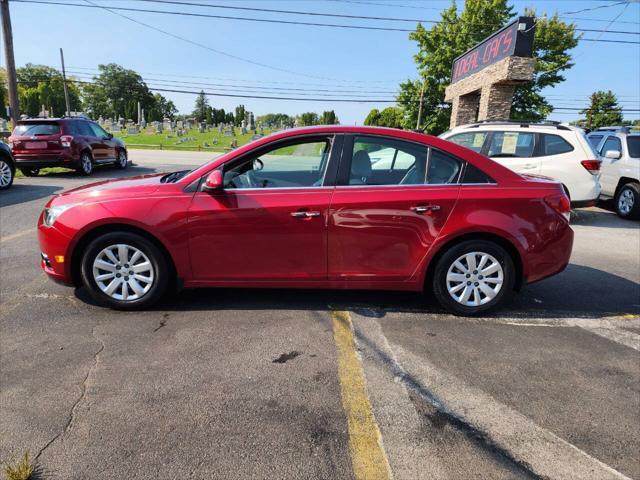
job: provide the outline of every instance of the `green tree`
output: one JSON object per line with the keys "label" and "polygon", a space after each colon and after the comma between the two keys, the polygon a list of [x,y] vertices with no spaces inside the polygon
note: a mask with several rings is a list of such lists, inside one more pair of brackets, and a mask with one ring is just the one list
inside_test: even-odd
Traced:
{"label": "green tree", "polygon": [[324,125],[334,125],[339,124],[339,122],[334,110],[330,110],[332,111],[324,111],[322,115],[319,120],[319,124]]}
{"label": "green tree", "polygon": [[[22,67],[17,69],[16,74],[18,85],[18,93],[21,113],[30,116],[38,116],[44,104],[46,109],[53,109],[53,115],[58,116],[64,115],[66,111],[66,105],[64,91],[64,83],[62,75],[59,71],[51,67],[29,63]],[[72,79],[67,79],[71,111],[79,111],[81,108],[80,91]]]}
{"label": "green tree", "polygon": [[[544,120],[553,111],[553,107],[546,100],[541,93],[542,89],[551,87],[565,80],[561,72],[570,69],[573,65],[568,51],[577,46],[580,37],[576,35],[574,24],[568,24],[560,20],[557,14],[549,18],[545,16],[539,17],[536,22],[533,52],[535,63],[533,80],[516,88],[511,110],[511,118],[521,120]],[[535,16],[535,11],[527,8],[524,13],[528,16]]]}
{"label": "green tree", "polygon": [[279,128],[282,126],[292,127],[295,123],[295,119],[288,115],[283,113],[270,113],[256,117],[256,122],[275,128]]}
{"label": "green tree", "polygon": [[[441,22],[426,30],[420,23],[409,38],[418,43],[419,51],[414,57],[419,73],[419,78],[401,83],[397,100],[404,110],[403,124],[405,128],[416,128],[421,90],[424,84],[423,109],[421,125],[431,133],[437,134],[448,129],[451,115],[450,105],[444,103],[444,92],[451,80],[451,70],[454,59],[503,26],[513,17],[513,10],[506,0],[467,0],[459,14],[455,1],[441,13]],[[551,107],[539,93],[542,89],[556,84],[564,79],[560,72],[571,67],[570,55],[566,52],[578,44],[574,26],[560,21],[557,16],[547,18],[543,16],[537,19],[534,41],[535,73],[533,81],[517,88],[512,109],[512,117],[533,119],[544,118],[550,113]],[[525,14],[534,15],[533,10],[526,10]]]}
{"label": "green tree", "polygon": [[365,125],[374,126],[381,126],[393,128],[403,128],[404,114],[403,109],[396,107],[388,107],[381,111],[374,109],[371,110],[364,122]]}
{"label": "green tree", "polygon": [[586,115],[585,125],[590,129],[596,129],[603,126],[612,125],[620,125],[623,121],[622,108],[618,105],[616,96],[611,90],[606,91],[597,91],[592,94],[590,98],[590,104],[588,108],[579,112],[583,115]]}
{"label": "green tree", "polygon": [[211,107],[209,105],[208,99],[203,90],[196,96],[195,104],[193,112],[193,116],[197,122],[201,122],[207,120],[207,117],[211,115],[210,112]]}
{"label": "green tree", "polygon": [[174,119],[177,113],[177,109],[173,101],[167,99],[159,93],[153,94],[153,106],[149,111],[145,110],[145,116],[147,121],[161,121],[165,118]]}
{"label": "green tree", "polygon": [[297,118],[298,122],[300,126],[307,126],[318,125],[319,119],[318,115],[316,113],[312,112],[307,112],[300,114]]}
{"label": "green tree", "polygon": [[92,84],[87,84],[83,90],[84,110],[94,118],[101,116],[115,118],[122,117],[126,119],[137,119],[137,104],[140,103],[145,112],[152,112],[154,105],[155,99],[141,76],[136,72],[113,63],[98,66],[100,73],[94,77]]}
{"label": "green tree", "polygon": [[240,126],[242,123],[246,116],[246,110],[244,105],[238,105],[235,109],[235,113],[234,117],[236,126]]}

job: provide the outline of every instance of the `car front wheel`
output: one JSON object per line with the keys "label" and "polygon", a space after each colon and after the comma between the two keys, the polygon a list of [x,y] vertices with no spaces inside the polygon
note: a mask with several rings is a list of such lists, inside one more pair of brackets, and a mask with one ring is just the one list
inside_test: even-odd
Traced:
{"label": "car front wheel", "polygon": [[513,260],[507,251],[498,244],[483,240],[468,240],[452,247],[439,259],[434,271],[433,282],[433,291],[440,304],[448,311],[456,315],[474,316],[500,306],[512,293],[516,274]]}
{"label": "car front wheel", "polygon": [[137,234],[126,232],[114,232],[98,237],[87,247],[81,261],[81,271],[83,283],[96,301],[115,309],[130,310],[148,307],[159,300],[167,289],[169,271],[166,259],[162,253],[152,242]]}
{"label": "car front wheel", "polygon": [[0,190],[4,190],[10,188],[13,182],[14,176],[14,171],[11,165],[4,159],[0,157]]}
{"label": "car front wheel", "polygon": [[619,189],[615,199],[615,210],[619,217],[626,219],[640,219],[640,184],[634,183],[628,183]]}
{"label": "car front wheel", "polygon": [[115,162],[115,166],[120,169],[124,169],[127,168],[128,164],[128,160],[126,152],[123,150],[119,150],[117,158],[117,161]]}

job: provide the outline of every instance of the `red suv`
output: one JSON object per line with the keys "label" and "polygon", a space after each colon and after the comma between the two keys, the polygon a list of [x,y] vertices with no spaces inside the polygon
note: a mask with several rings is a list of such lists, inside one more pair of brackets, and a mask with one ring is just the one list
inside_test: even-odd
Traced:
{"label": "red suv", "polygon": [[31,119],[18,121],[9,141],[17,167],[27,176],[36,176],[41,168],[50,167],[62,167],[75,169],[82,175],[91,175],[95,164],[113,164],[117,167],[122,169],[126,168],[128,164],[126,147],[123,142],[115,138],[96,123],[83,118],[71,117],[55,119]]}
{"label": "red suv", "polygon": [[561,184],[541,178],[525,178],[482,155],[448,141],[418,133],[385,128],[330,126],[285,130],[228,153],[192,171],[183,171],[101,182],[71,190],[50,199],[39,219],[38,228],[43,270],[54,279],[73,285],[84,285],[97,301],[119,309],[143,308],[158,300],[171,285],[189,287],[273,287],[431,291],[446,309],[457,314],[477,314],[501,304],[519,287],[558,273],[568,265],[574,236],[568,222],[570,206]]}

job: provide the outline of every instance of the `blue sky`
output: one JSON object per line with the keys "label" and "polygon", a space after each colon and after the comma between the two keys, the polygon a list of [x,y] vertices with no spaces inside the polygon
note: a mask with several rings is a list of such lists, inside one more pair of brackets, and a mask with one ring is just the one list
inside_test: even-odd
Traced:
{"label": "blue sky", "polygon": [[[284,88],[327,90],[333,95],[341,89],[345,97],[358,95],[362,98],[392,98],[399,81],[417,76],[413,57],[416,47],[405,32],[358,30],[251,22],[223,19],[184,17],[138,12],[121,12],[134,19],[228,54],[275,67],[271,69],[235,59],[177,39],[117,16],[102,9],[11,2],[11,9],[16,63],[19,67],[29,62],[59,66],[59,46],[64,49],[67,68],[84,76],[91,74],[98,64],[114,62],[137,71],[158,87],[210,91],[220,88],[255,91],[252,87],[274,87],[270,95],[281,92],[294,97],[294,91],[277,90]],[[640,45],[581,42],[572,52],[576,65],[566,73],[566,80],[547,93],[554,105],[584,107],[590,93],[599,89],[611,89],[617,94],[624,108],[640,110]],[[450,1],[386,0],[196,0],[200,3],[317,12],[439,20],[439,10],[448,6]],[[383,108],[391,104],[294,101],[210,97],[210,105],[228,110],[241,103],[258,115],[270,112],[294,114],[307,111],[335,110],[342,124],[361,124],[371,108]],[[99,5],[165,10],[180,10],[218,15],[288,19],[299,21],[414,28],[413,23],[300,16],[157,4],[128,0],[90,0]],[[617,5],[572,15],[578,27],[601,29],[620,14],[610,30],[640,31],[640,4],[636,1],[627,5]],[[539,13],[567,12],[596,7],[616,2],[567,0],[563,1],[511,1],[519,14],[529,5]],[[174,101],[182,114],[192,111],[194,94],[162,93]],[[601,38],[640,41],[640,36],[604,33]],[[578,117],[578,113],[554,112],[552,119],[570,120]],[[625,115],[629,119],[640,118],[640,112],[630,112]],[[585,38],[597,38],[599,33],[584,33]],[[231,88],[195,84],[227,84]],[[82,0],[59,0],[66,2],[87,4]]]}

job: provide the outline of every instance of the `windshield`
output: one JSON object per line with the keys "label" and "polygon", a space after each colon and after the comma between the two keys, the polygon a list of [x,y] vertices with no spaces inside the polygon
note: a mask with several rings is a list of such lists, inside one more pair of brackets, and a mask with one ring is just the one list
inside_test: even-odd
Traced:
{"label": "windshield", "polygon": [[16,126],[14,133],[14,135],[19,136],[37,136],[54,135],[59,133],[60,129],[58,124],[49,122],[47,123],[37,123],[21,124]]}
{"label": "windshield", "polygon": [[640,158],[640,135],[636,136],[627,136],[627,144],[629,152],[629,156],[633,158]]}

